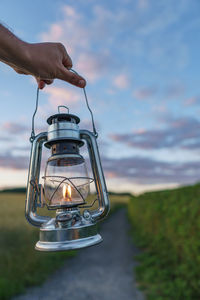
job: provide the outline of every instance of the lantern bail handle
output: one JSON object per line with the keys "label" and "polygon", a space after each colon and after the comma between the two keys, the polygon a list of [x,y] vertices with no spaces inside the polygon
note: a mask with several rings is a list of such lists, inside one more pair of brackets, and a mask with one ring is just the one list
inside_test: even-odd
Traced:
{"label": "lantern bail handle", "polygon": [[39,87],[37,87],[36,102],[36,104],[34,112],[32,118],[32,127],[30,139],[29,139],[32,144],[35,138],[35,127],[34,129],[35,125],[34,123],[35,119],[35,116],[37,112],[39,99]]}
{"label": "lantern bail handle", "polygon": [[[97,138],[98,137],[98,133],[97,133],[94,120],[93,113],[89,105],[88,99],[87,96],[85,87],[84,86],[83,90],[86,103],[86,104],[91,116],[92,124],[94,136]],[[80,76],[76,71],[71,68],[70,71]]]}
{"label": "lantern bail handle", "polygon": [[[32,127],[30,139],[29,139],[32,144],[35,139],[35,126],[34,122],[35,120],[35,116],[37,112],[38,108],[39,96],[39,87],[37,87],[36,102],[36,104],[34,112],[32,118]],[[84,86],[83,90],[86,103],[86,104],[91,116],[93,131],[93,133],[96,139],[98,137],[98,133],[97,133],[94,120],[93,113],[89,105],[88,99],[87,96],[85,87]],[[58,111],[60,114],[60,108],[63,107],[67,109],[69,114],[69,108],[67,106],[61,105],[59,106],[58,107]],[[75,70],[71,69],[70,70],[70,71],[78,75],[79,75]]]}

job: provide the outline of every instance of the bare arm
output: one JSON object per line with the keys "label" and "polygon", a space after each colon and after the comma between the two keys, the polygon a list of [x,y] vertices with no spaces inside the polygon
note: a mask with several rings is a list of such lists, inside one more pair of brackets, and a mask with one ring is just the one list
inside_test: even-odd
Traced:
{"label": "bare arm", "polygon": [[72,61],[67,52],[64,46],[60,43],[36,43],[32,44],[23,41],[18,38],[6,28],[0,24],[0,61],[4,62],[13,68],[17,73],[29,75],[33,75],[36,79],[38,83],[39,88],[43,88],[46,84],[44,83],[51,84],[55,78],[60,79],[79,87],[83,88],[86,84],[84,78],[69,71],[72,66]]}

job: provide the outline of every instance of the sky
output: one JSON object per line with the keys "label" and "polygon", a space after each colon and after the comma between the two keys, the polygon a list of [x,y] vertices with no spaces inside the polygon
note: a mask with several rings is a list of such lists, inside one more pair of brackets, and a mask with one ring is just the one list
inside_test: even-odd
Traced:
{"label": "sky", "polygon": [[[99,134],[98,141],[108,189],[115,192],[129,191],[136,194],[144,191],[175,187],[181,185],[192,184],[200,180],[200,81],[199,77],[200,71],[199,55],[200,51],[200,20],[199,16],[200,4],[199,0],[164,0],[124,0],[46,1],[13,1],[0,0],[0,21],[20,38],[30,43],[43,42],[60,42],[64,44],[73,62],[73,68],[87,80],[87,92],[90,105],[93,111]],[[7,65],[0,63],[0,101],[1,105],[0,116],[0,187],[26,186],[30,151],[29,139],[31,128],[31,118],[34,110],[37,85],[33,77],[17,74]],[[36,133],[47,130],[46,119],[52,114],[57,113],[57,105],[67,105],[72,113],[77,115],[81,118],[80,128],[91,128],[91,121],[81,89],[74,87],[63,81],[55,80],[54,84],[40,92],[39,107],[36,119]]]}

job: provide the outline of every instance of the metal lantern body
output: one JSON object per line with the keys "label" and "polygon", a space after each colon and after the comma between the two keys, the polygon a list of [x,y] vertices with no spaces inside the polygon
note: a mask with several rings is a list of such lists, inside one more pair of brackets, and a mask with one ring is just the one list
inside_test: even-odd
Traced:
{"label": "metal lantern body", "polygon": [[[78,125],[80,120],[76,115],[59,113],[48,118],[48,132],[43,132],[37,135],[32,143],[32,147],[29,171],[26,204],[26,218],[32,225],[40,227],[40,239],[37,243],[35,249],[42,251],[58,251],[76,249],[93,245],[103,241],[97,230],[97,222],[104,218],[107,214],[109,210],[109,200],[95,135],[91,132],[87,130],[80,130]],[[96,189],[99,206],[97,210],[84,210],[82,214],[79,209],[84,206],[90,187],[91,181],[94,181]],[[51,150],[51,155],[47,161],[44,177],[44,186],[39,184],[42,149],[43,145]],[[91,166],[93,173],[93,179],[88,177],[85,161],[82,155],[80,155],[80,148],[84,143],[86,141],[90,159]],[[50,209],[56,209],[56,217],[41,216],[37,214],[37,208],[45,205]]]}

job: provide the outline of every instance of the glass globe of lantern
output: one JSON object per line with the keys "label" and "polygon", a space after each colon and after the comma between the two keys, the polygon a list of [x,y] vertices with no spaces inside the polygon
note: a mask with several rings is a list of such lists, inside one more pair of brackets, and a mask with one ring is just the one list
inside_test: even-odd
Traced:
{"label": "glass globe of lantern", "polygon": [[49,208],[53,208],[72,207],[84,204],[89,192],[90,178],[89,180],[86,164],[84,158],[79,154],[64,154],[52,156],[48,159],[45,171],[44,182],[44,194],[46,203]]}

